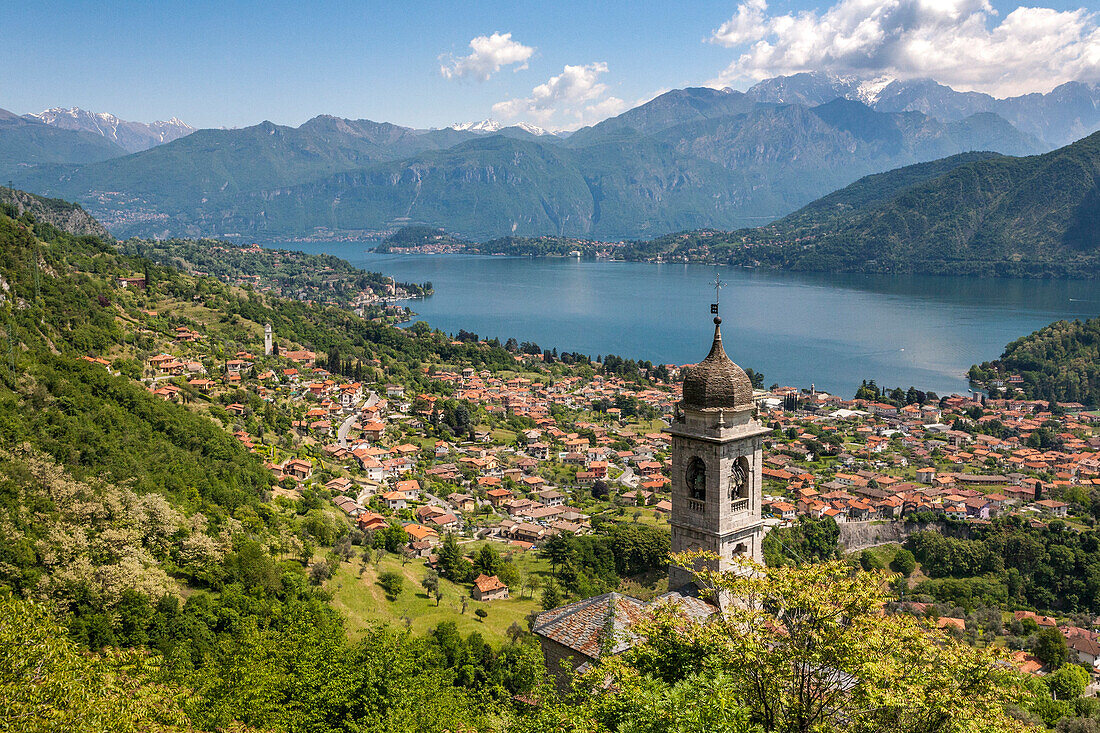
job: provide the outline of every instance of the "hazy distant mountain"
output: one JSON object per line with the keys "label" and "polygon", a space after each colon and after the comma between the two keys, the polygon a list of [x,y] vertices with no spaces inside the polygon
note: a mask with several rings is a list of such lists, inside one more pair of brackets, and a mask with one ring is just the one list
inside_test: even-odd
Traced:
{"label": "hazy distant mountain", "polygon": [[467,122],[451,124],[449,129],[485,134],[499,133],[512,127],[535,136],[553,135],[554,133],[532,124],[524,122],[520,122],[513,125],[506,125],[494,119],[488,119],[477,122]]}
{"label": "hazy distant mountain", "polygon": [[468,129],[415,130],[386,123],[319,116],[294,129],[269,123],[236,130],[205,130],[134,155],[78,167],[44,167],[19,178],[25,189],[80,200],[118,235],[218,234],[266,237],[381,231],[420,222],[478,240],[504,234],[560,234],[608,238],[652,236],[683,228],[750,226],[775,219],[864,175],[971,150],[990,149],[1012,154],[1037,153],[1043,145],[989,113],[944,123],[917,112],[879,113],[857,102],[838,100],[814,107],[756,102],[743,93],[706,89],[671,91],[637,108],[566,138],[534,134],[513,125],[493,132]]}
{"label": "hazy distant mountain", "polygon": [[746,95],[756,101],[782,103],[823,104],[837,98],[858,100],[881,112],[916,111],[946,122],[954,122],[977,113],[994,113],[1010,122],[1014,127],[1047,143],[1049,147],[1062,146],[1100,129],[1100,85],[1070,81],[1045,94],[1030,94],[1003,99],[976,92],[959,92],[930,79],[904,81],[887,79],[867,80],[821,73],[804,73],[762,81],[748,90]]}
{"label": "hazy distant mountain", "polygon": [[226,130],[205,129],[145,151],[89,166],[42,168],[26,175],[36,190],[67,190],[107,217],[106,225],[117,228],[118,217],[132,218],[139,209],[162,227],[166,213],[169,221],[163,231],[180,231],[172,220],[179,207],[218,210],[223,202],[240,193],[291,186],[340,171],[353,170],[378,162],[405,158],[425,150],[448,148],[478,135],[452,130],[419,131],[395,125],[364,120],[348,120],[322,114],[295,128],[266,122],[245,128]]}
{"label": "hazy distant mountain", "polygon": [[708,88],[687,88],[667,92],[637,107],[590,127],[580,128],[569,137],[569,144],[575,147],[581,147],[594,141],[611,139],[618,135],[654,134],[674,126],[695,121],[745,113],[753,109],[754,101],[742,93],[727,89],[719,90]]}
{"label": "hazy distant mountain", "polygon": [[0,109],[0,175],[7,176],[37,165],[94,162],[125,155],[126,151],[115,143],[93,133],[56,128],[33,119],[29,120],[8,111]]}
{"label": "hazy distant mountain", "polygon": [[194,132],[194,128],[174,117],[169,120],[146,123],[125,121],[109,113],[96,113],[74,107],[69,109],[57,108],[49,109],[37,114],[25,115],[29,119],[33,119],[58,128],[97,134],[117,144],[129,152],[138,152],[179,138]]}

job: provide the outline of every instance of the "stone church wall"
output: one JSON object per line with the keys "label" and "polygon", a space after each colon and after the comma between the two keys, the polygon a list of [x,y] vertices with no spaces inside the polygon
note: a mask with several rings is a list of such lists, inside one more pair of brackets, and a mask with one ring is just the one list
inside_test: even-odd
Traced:
{"label": "stone church wall", "polygon": [[553,675],[556,687],[560,693],[569,692],[572,676],[576,669],[585,663],[594,661],[586,656],[566,646],[546,637],[538,635],[543,654],[545,667]]}

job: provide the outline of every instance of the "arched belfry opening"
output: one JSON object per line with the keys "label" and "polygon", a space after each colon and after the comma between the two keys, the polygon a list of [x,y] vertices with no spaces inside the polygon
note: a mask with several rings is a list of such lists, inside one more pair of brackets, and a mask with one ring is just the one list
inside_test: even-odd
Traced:
{"label": "arched belfry opening", "polygon": [[740,456],[732,463],[730,471],[729,492],[730,507],[733,512],[745,511],[752,508],[752,495],[753,491],[752,472],[748,459],[744,456]]}
{"label": "arched belfry opening", "polygon": [[689,500],[693,503],[693,507],[700,511],[704,509],[706,501],[707,468],[704,461],[696,455],[688,463],[685,479]]}

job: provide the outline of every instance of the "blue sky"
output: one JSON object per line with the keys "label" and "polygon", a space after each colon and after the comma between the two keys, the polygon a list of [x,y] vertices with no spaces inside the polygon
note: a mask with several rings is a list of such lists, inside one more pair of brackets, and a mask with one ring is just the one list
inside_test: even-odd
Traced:
{"label": "blue sky", "polygon": [[[745,88],[758,78],[813,69],[866,76],[931,76],[951,85],[1004,95],[1049,88],[1072,77],[1100,81],[1100,37],[1095,16],[1077,3],[1037,0],[1042,7],[1017,10],[1017,4],[976,0],[839,0],[823,3],[746,0],[742,2],[421,2],[417,3],[331,2],[57,2],[42,0],[33,3],[7,2],[0,11],[4,39],[0,47],[0,107],[24,114],[55,106],[77,106],[144,122],[174,116],[200,127],[243,126],[266,119],[294,126],[319,113],[426,127],[491,117],[571,128],[620,111],[665,89],[704,84]],[[484,36],[480,55],[469,45]]]}

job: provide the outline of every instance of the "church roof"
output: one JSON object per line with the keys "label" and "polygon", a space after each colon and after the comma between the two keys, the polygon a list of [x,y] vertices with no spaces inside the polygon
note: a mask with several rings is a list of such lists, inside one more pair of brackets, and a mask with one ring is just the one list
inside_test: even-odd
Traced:
{"label": "church roof", "polygon": [[723,348],[720,326],[721,319],[716,316],[714,338],[710,352],[706,358],[697,365],[686,367],[683,386],[683,403],[686,407],[705,410],[714,409],[737,409],[751,406],[753,402],[753,389],[751,381],[743,370],[728,357]]}
{"label": "church roof", "polygon": [[645,615],[645,605],[642,601],[614,592],[586,599],[539,614],[531,630],[536,634],[551,639],[592,659],[597,659],[604,653],[617,654],[633,646],[634,640],[628,629]]}
{"label": "church roof", "polygon": [[555,641],[591,659],[598,659],[604,654],[618,654],[632,647],[639,639],[631,628],[646,616],[656,605],[667,603],[673,604],[690,619],[700,621],[716,612],[716,608],[698,597],[682,590],[665,593],[648,604],[640,600],[614,592],[586,599],[538,614],[532,629],[533,633]]}

